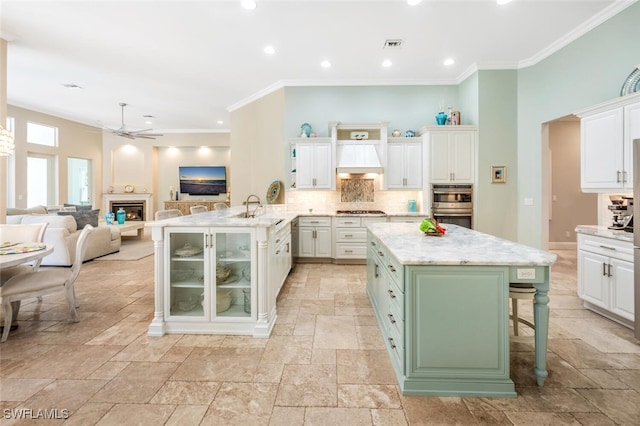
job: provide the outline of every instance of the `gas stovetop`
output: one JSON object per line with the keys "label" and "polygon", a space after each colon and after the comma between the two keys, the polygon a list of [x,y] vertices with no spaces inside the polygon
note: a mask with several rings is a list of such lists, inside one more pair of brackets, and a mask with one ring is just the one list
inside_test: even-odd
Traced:
{"label": "gas stovetop", "polygon": [[336,214],[341,215],[372,215],[385,216],[386,214],[385,212],[378,210],[337,210]]}

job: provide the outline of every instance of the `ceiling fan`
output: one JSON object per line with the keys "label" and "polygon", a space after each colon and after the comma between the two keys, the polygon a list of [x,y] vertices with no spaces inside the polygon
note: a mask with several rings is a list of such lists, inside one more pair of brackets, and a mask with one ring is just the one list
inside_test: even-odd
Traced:
{"label": "ceiling fan", "polygon": [[130,139],[142,138],[147,139],[155,139],[159,136],[163,136],[163,134],[155,133],[143,133],[149,131],[153,129],[146,129],[134,131],[127,130],[124,121],[124,107],[128,105],[125,103],[119,103],[122,109],[122,126],[118,129],[109,129],[116,135]]}

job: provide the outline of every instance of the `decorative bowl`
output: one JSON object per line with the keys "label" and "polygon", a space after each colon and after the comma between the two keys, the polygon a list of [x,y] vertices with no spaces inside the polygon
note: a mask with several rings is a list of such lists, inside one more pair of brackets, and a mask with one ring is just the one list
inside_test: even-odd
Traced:
{"label": "decorative bowl", "polygon": [[227,279],[231,274],[231,269],[227,267],[221,266],[223,265],[218,264],[216,270],[216,280],[219,281],[223,281]]}

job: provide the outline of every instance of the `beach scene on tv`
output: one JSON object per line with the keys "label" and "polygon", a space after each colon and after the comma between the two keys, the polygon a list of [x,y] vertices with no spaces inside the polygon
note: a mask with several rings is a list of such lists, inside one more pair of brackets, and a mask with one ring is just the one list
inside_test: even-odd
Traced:
{"label": "beach scene on tv", "polygon": [[179,166],[180,184],[180,192],[192,195],[217,195],[226,193],[226,173],[225,166],[195,166],[189,167]]}

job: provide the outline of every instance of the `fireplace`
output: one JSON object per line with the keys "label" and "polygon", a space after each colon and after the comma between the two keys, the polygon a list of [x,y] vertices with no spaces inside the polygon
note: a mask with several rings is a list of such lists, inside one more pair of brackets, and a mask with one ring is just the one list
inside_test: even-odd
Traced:
{"label": "fireplace", "polygon": [[115,213],[117,212],[118,208],[123,208],[126,213],[126,220],[137,221],[152,221],[154,214],[153,195],[149,193],[103,193],[103,207],[105,212],[111,211]]}
{"label": "fireplace", "polygon": [[134,200],[132,201],[110,201],[110,211],[115,213],[121,208],[125,211],[125,215],[126,221],[143,221],[145,217],[145,210],[146,204],[144,200]]}

